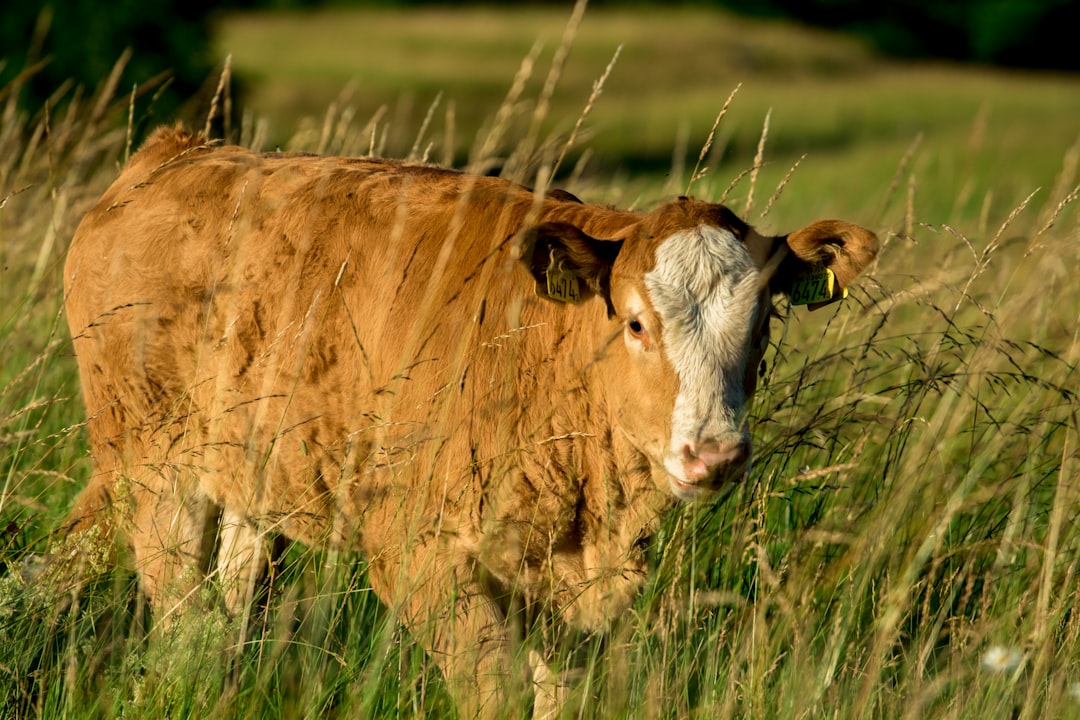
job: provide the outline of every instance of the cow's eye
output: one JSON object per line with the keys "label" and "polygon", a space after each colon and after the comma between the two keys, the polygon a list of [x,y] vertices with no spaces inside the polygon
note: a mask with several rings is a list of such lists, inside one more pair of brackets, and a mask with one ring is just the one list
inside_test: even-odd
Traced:
{"label": "cow's eye", "polygon": [[627,323],[626,327],[630,336],[640,343],[647,349],[651,348],[652,342],[648,332],[644,327],[640,320],[636,318],[631,318]]}

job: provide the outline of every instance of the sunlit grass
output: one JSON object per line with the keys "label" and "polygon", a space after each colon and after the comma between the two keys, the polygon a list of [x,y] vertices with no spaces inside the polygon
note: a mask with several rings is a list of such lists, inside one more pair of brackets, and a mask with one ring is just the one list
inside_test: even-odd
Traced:
{"label": "sunlit grass", "polygon": [[[731,206],[771,232],[789,231],[822,215],[868,224],[883,237],[885,252],[845,303],[816,312],[792,311],[775,345],[754,411],[756,458],[751,480],[723,505],[689,509],[672,517],[655,543],[656,580],[610,637],[564,650],[585,673],[570,710],[591,717],[1080,717],[1080,626],[1076,621],[1080,486],[1077,425],[1080,234],[1076,210],[1079,83],[1071,78],[885,64],[849,42],[692,11],[645,15],[589,13],[580,30],[543,132],[569,132],[618,44],[625,46],[567,166],[570,189],[591,200],[643,207],[684,190],[709,127],[732,89],[741,82],[694,194],[717,199],[752,163],[769,109],[769,130],[749,209],[749,175],[729,191]],[[126,149],[125,99],[106,88],[101,95],[49,120],[9,108],[0,122],[0,461],[3,576],[0,580],[0,715],[15,717],[395,717],[452,712],[438,674],[368,590],[357,556],[289,548],[249,629],[214,612],[167,635],[148,621],[129,574],[105,573],[79,597],[44,595],[22,585],[18,572],[27,554],[40,551],[88,473],[77,373],[64,324],[59,267],[76,222],[113,178]],[[436,88],[445,94],[426,136],[433,158],[446,156],[447,105],[454,102],[453,159],[463,163],[538,35],[547,39],[495,156],[505,160],[520,142],[566,19],[558,12],[430,11],[419,13],[329,13],[305,17],[232,16],[221,26],[237,72],[261,67],[265,80],[248,99],[287,148],[362,154],[387,130],[386,151],[409,153]],[[388,110],[367,134],[368,118],[410,89],[416,97],[411,112]],[[573,174],[577,150],[591,152],[597,170]],[[806,156],[762,220],[772,192],[804,152]],[[347,100],[327,110],[353,76],[360,82]],[[293,104],[295,82],[308,84],[307,106]],[[536,152],[550,163],[561,135]]]}

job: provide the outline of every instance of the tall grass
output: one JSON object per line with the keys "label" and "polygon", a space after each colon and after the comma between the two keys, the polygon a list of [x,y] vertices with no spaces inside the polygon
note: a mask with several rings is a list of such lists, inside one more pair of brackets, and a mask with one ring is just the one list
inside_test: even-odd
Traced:
{"label": "tall grass", "polygon": [[[671,517],[654,543],[655,580],[611,635],[565,646],[559,664],[579,670],[568,714],[596,717],[1080,717],[1080,630],[1076,616],[1080,494],[1077,424],[1080,231],[1075,210],[1079,145],[1062,144],[1057,168],[1018,188],[1017,173],[980,166],[981,148],[1014,141],[1009,130],[973,113],[959,138],[952,122],[941,132],[959,149],[947,152],[932,122],[899,142],[892,137],[847,161],[850,196],[817,197],[827,170],[798,167],[774,146],[779,110],[763,132],[761,110],[750,155],[730,166],[704,151],[706,124],[669,173],[639,185],[571,173],[571,189],[589,198],[637,204],[692,184],[696,196],[727,199],[752,222],[775,223],[821,210],[875,227],[886,244],[880,260],[841,305],[813,313],[787,310],[754,405],[755,466],[748,482],[723,503],[685,508]],[[7,717],[389,717],[453,713],[438,673],[369,592],[359,557],[292,546],[285,552],[249,628],[214,612],[165,633],[148,621],[130,574],[107,571],[78,596],[47,596],[21,579],[27,558],[40,551],[88,474],[77,373],[64,323],[59,267],[76,222],[114,176],[128,149],[129,99],[108,79],[93,97],[75,97],[63,111],[27,114],[8,99],[0,124],[0,228],[4,280],[0,297],[0,520],[4,574],[0,581],[0,715]],[[530,183],[561,158],[569,136],[529,136],[514,122],[524,114],[545,130],[552,115],[570,132],[577,116],[527,103],[540,56],[526,56],[502,110],[490,106],[491,122],[476,133],[475,167],[501,166],[520,140],[531,144],[511,168]],[[331,107],[286,146],[354,155],[385,148],[387,112],[360,118],[347,101]],[[428,125],[393,126],[420,155],[454,158],[462,118],[434,112]],[[269,131],[251,116],[234,131],[239,143],[260,146]],[[605,102],[584,92],[576,107]]]}

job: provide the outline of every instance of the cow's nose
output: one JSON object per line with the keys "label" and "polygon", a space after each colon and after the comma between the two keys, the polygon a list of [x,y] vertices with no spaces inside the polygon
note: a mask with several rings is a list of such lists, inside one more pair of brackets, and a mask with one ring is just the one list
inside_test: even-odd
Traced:
{"label": "cow's nose", "polygon": [[705,485],[727,481],[744,471],[750,459],[751,453],[750,440],[745,434],[734,434],[718,439],[703,440],[685,445],[682,452],[685,476],[688,482]]}

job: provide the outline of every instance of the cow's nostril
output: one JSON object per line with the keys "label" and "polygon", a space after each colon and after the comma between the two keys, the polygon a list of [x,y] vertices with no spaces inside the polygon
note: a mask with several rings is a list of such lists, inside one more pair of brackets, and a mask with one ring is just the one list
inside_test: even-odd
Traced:
{"label": "cow's nostril", "polygon": [[742,435],[720,440],[707,440],[685,445],[682,451],[684,470],[688,481],[696,483],[708,482],[715,478],[725,477],[742,470],[750,458],[750,444],[748,439]]}

